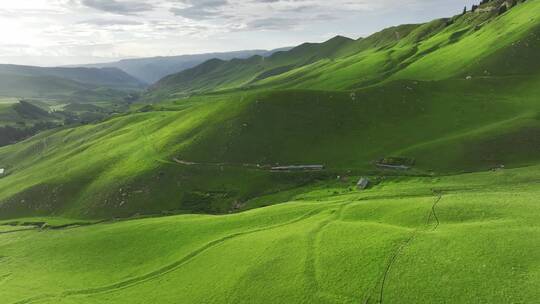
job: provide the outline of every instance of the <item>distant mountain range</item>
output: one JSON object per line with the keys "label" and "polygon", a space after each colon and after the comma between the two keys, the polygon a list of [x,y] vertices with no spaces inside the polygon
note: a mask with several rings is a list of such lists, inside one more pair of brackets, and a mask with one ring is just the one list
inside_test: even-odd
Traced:
{"label": "distant mountain range", "polygon": [[0,65],[0,96],[10,97],[31,98],[68,99],[75,98],[75,96],[87,98],[92,95],[92,91],[97,92],[101,95],[107,91],[107,96],[111,96],[110,91],[122,91],[141,90],[145,87],[144,83],[117,68],[65,68],[61,67],[51,68],[27,66],[15,65]]}
{"label": "distant mountain range", "polygon": [[160,57],[129,59],[108,63],[84,65],[78,67],[97,68],[117,68],[148,84],[152,84],[169,75],[177,73],[196,66],[206,61],[211,59],[230,60],[236,58],[242,59],[251,57],[256,55],[266,57],[280,51],[286,51],[292,49],[289,47],[272,50],[250,50],[230,52],[214,53]]}

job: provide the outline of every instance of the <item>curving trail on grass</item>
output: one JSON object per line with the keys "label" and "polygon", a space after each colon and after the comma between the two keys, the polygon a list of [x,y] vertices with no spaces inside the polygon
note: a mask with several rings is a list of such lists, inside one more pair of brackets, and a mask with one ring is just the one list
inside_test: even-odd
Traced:
{"label": "curving trail on grass", "polygon": [[[377,303],[382,304],[384,303],[384,294],[385,288],[387,284],[392,267],[396,262],[401,254],[417,237],[420,232],[424,229],[428,227],[431,223],[432,218],[436,219],[435,220],[435,225],[432,229],[433,232],[439,227],[440,221],[438,217],[436,212],[436,208],[441,200],[443,196],[442,191],[438,190],[431,190],[436,197],[436,198],[432,206],[424,227],[421,227],[417,229],[399,246],[391,257],[386,267],[382,276],[380,289]],[[365,303],[369,302],[369,296]]]}
{"label": "curving trail on grass", "polygon": [[[432,211],[431,214],[434,218],[436,222],[435,226],[433,227],[432,231],[434,231],[439,227],[440,223],[440,221],[437,214],[436,209],[443,196],[442,191],[434,190],[433,191],[434,195],[438,196],[437,197],[435,202],[432,207]],[[429,220],[428,223],[429,225]]]}
{"label": "curving trail on grass", "polygon": [[304,269],[304,273],[307,278],[310,289],[316,291],[321,294],[327,297],[336,298],[342,298],[346,296],[340,295],[336,295],[328,293],[321,291],[317,275],[316,258],[317,260],[317,241],[319,236],[326,227],[333,222],[341,219],[343,210],[348,203],[341,203],[338,209],[333,211],[331,215],[326,219],[318,224],[314,229],[309,232],[307,239],[308,242],[307,247],[307,256]]}
{"label": "curving trail on grass", "polygon": [[20,229],[5,231],[0,232],[0,235],[4,234],[8,234],[20,232],[29,231],[37,230],[37,228],[26,228],[24,229]]}
{"label": "curving trail on grass", "polygon": [[47,294],[36,296],[12,303],[15,304],[28,304],[47,299],[60,298],[81,295],[83,296],[111,292],[132,287],[155,279],[172,272],[185,265],[203,253],[227,241],[243,236],[260,232],[279,228],[300,222],[310,218],[318,214],[328,207],[323,207],[311,211],[297,218],[287,222],[242,232],[234,233],[212,241],[189,253],[181,259],[156,270],[146,274],[113,284],[100,287],[76,290],[70,290],[57,294]]}

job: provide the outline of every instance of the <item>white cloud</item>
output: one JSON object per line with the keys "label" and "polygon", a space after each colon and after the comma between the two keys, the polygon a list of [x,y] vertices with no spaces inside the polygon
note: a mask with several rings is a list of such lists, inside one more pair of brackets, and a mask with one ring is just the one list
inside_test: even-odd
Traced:
{"label": "white cloud", "polygon": [[2,0],[0,12],[0,61],[22,63],[39,61],[43,64],[58,64],[64,57],[67,64],[78,58],[82,61],[101,61],[121,57],[133,57],[246,49],[279,47],[315,40],[322,40],[336,34],[350,35],[354,37],[367,34],[383,27],[400,23],[423,21],[436,17],[458,13],[464,4],[474,2],[469,0],[249,0]]}

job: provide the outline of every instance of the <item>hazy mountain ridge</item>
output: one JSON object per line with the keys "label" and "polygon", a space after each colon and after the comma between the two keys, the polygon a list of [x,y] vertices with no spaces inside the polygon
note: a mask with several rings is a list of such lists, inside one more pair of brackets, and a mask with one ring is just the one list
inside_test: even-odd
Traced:
{"label": "hazy mountain ridge", "polygon": [[111,97],[113,94],[117,97],[121,95],[127,95],[127,92],[136,91],[140,91],[144,89],[144,84],[138,80],[124,72],[118,69],[110,68],[99,69],[95,68],[50,68],[29,66],[9,65],[0,65],[0,96],[8,97],[49,99],[54,100],[79,101],[83,102],[95,99],[99,99],[103,96]]}
{"label": "hazy mountain ridge", "polygon": [[289,48],[280,48],[273,50],[251,50],[230,52],[212,53],[172,56],[166,56],[143,58],[126,59],[115,62],[97,64],[81,65],[83,67],[95,67],[100,68],[109,67],[118,68],[148,84],[152,84],[169,75],[177,73],[196,66],[208,60],[213,59],[230,60],[234,58],[245,58],[257,55],[265,57],[277,52],[288,50]]}
{"label": "hazy mountain ridge", "polygon": [[0,73],[21,76],[35,77],[40,76],[61,78],[87,85],[115,88],[141,88],[143,83],[119,69],[115,68],[80,68],[50,67],[41,67],[17,65],[6,65],[2,64],[0,67]]}

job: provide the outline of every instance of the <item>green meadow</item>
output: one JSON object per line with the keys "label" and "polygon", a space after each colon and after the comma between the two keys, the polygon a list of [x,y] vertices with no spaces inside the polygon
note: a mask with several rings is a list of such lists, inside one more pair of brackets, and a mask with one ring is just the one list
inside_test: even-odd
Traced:
{"label": "green meadow", "polygon": [[286,203],[231,215],[182,215],[122,221],[111,221],[85,226],[74,226],[13,232],[0,231],[1,278],[3,303],[355,303],[534,303],[538,298],[538,278],[540,274],[540,233],[537,198],[540,194],[538,167],[431,178],[389,178],[366,192],[350,191],[351,182],[330,182],[304,187]]}
{"label": "green meadow", "polygon": [[[62,125],[0,148],[0,256],[0,304],[181,303],[539,303],[540,293],[540,24],[540,0],[517,1],[506,13],[498,9],[506,1],[492,0],[480,5],[480,10],[423,24],[396,26],[359,40],[339,36],[321,44],[308,43],[267,57],[208,61],[200,66],[166,77],[148,89],[136,103],[118,105],[112,92],[102,90],[98,101],[52,104],[53,109],[83,113],[111,110],[107,115],[83,124]],[[15,117],[15,111],[30,121],[41,121],[50,114],[39,102],[23,108],[11,99],[0,99],[0,124]],[[274,166],[320,165],[324,170],[276,170]],[[356,187],[361,176],[370,180],[367,190]],[[396,160],[406,168],[380,166]]]}

